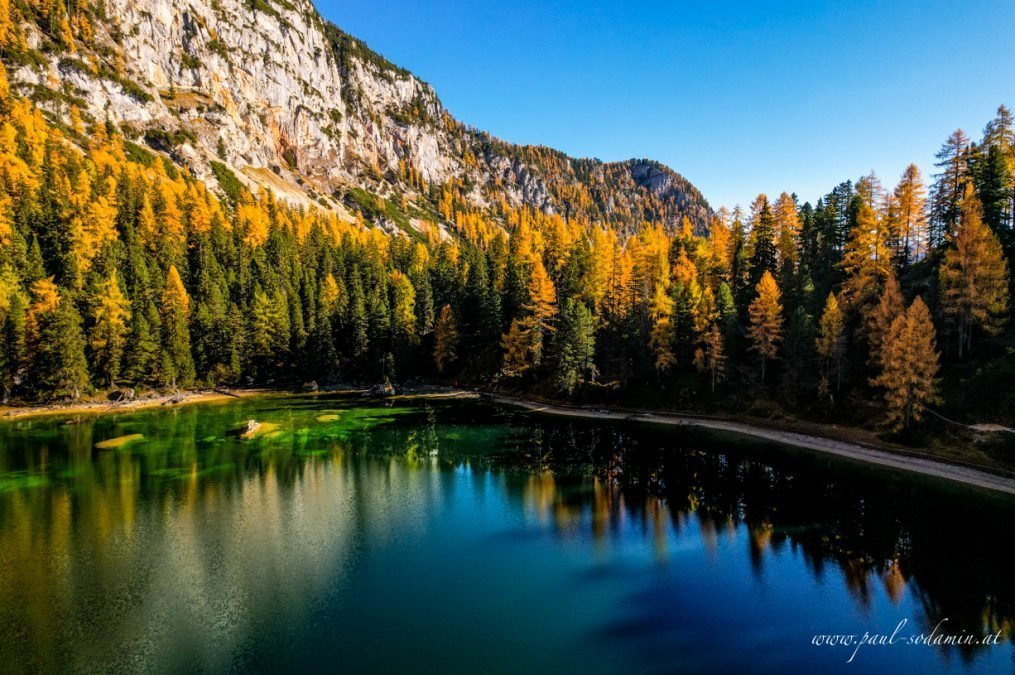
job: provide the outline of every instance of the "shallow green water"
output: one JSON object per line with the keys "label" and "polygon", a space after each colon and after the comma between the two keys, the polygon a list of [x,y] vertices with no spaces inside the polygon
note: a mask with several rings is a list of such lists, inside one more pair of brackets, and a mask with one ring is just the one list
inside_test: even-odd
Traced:
{"label": "shallow green water", "polygon": [[[259,399],[71,420],[59,417],[0,423],[0,671],[561,672],[898,672],[1011,672],[1015,664],[1010,636],[1015,607],[1015,510],[1010,500],[767,445],[684,430],[544,418],[461,401],[380,405],[339,396]],[[890,633],[905,618],[901,636],[928,632],[944,618],[940,634],[1003,632],[999,646],[866,646],[847,664],[853,649],[812,645],[815,634]],[[248,418],[264,423],[261,436],[240,439]]]}

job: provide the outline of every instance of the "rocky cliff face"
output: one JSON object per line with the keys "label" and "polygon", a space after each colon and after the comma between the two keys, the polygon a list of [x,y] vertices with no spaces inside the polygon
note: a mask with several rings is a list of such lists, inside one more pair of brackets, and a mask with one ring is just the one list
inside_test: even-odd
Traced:
{"label": "rocky cliff face", "polygon": [[[292,202],[316,204],[348,214],[346,194],[353,187],[386,196],[413,192],[422,183],[436,185],[458,179],[478,207],[502,199],[511,204],[637,226],[637,218],[663,220],[673,226],[685,215],[701,228],[710,214],[707,203],[690,183],[659,163],[635,161],[615,164],[573,159],[543,148],[525,148],[503,143],[457,122],[447,113],[431,87],[323,20],[307,0],[104,0],[104,16],[93,22],[93,39],[71,53],[50,51],[43,62],[14,67],[11,80],[22,87],[60,89],[84,105],[83,113],[94,120],[111,119],[130,137],[167,153],[214,186],[212,162],[222,162],[250,186],[265,185]],[[37,26],[25,26],[28,42],[44,46],[47,36]],[[57,102],[50,107],[55,115],[67,110]],[[576,185],[589,198],[574,199]]]}

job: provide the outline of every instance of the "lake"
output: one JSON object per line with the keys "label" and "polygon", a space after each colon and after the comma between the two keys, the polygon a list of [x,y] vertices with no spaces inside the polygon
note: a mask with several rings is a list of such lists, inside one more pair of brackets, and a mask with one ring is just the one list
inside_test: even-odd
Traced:
{"label": "lake", "polygon": [[[7,672],[553,672],[1010,672],[1015,670],[1015,506],[1011,500],[938,481],[729,436],[677,428],[552,418],[465,400],[372,402],[346,395],[261,398],[96,416],[53,416],[0,422],[0,670]],[[826,635],[895,634],[894,643],[856,647],[820,644]],[[925,644],[945,635],[981,638],[1000,633],[1000,644]],[[253,439],[239,437],[249,418],[264,424]]]}

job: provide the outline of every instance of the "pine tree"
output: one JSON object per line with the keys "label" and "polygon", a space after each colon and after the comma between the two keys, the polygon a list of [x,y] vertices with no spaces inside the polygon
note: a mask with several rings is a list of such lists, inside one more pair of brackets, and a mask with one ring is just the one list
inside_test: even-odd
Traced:
{"label": "pine tree", "polygon": [[115,381],[119,374],[128,330],[128,322],[130,318],[129,302],[122,292],[115,271],[101,284],[97,300],[92,310],[93,326],[89,335],[89,342],[92,352],[96,374],[103,376],[110,387],[115,386]]}
{"label": "pine tree", "polygon": [[833,374],[836,392],[840,391],[846,348],[844,318],[834,293],[829,293],[819,324],[819,332],[816,342],[817,350],[823,361],[822,390],[830,392]]}
{"label": "pine tree", "polygon": [[775,239],[776,234],[775,230],[776,224],[767,196],[763,194],[758,196],[752,206],[751,228],[749,244],[751,252],[750,261],[750,273],[751,283],[755,285],[759,283],[765,272],[777,273],[778,251]]}
{"label": "pine tree", "polygon": [[781,293],[771,273],[767,269],[756,287],[757,294],[749,308],[750,324],[748,330],[748,336],[751,341],[751,349],[761,357],[761,379],[764,383],[767,362],[778,357],[778,346],[782,339],[783,318],[782,314]]}
{"label": "pine tree", "polygon": [[598,372],[594,363],[595,349],[595,326],[592,314],[583,302],[569,297],[560,318],[560,325],[555,337],[556,362],[553,374],[554,384],[558,391],[570,395],[582,384],[595,378]]}
{"label": "pine tree", "polygon": [[129,381],[136,383],[153,383],[159,380],[158,368],[161,362],[161,319],[154,302],[149,299],[136,299],[131,312],[131,323],[124,357],[125,375]]}
{"label": "pine tree", "polygon": [[438,374],[444,374],[449,364],[455,360],[457,347],[459,338],[456,319],[450,304],[445,304],[440,311],[435,327],[434,344],[434,359]]}
{"label": "pine tree", "polygon": [[937,374],[939,369],[939,355],[936,350],[934,326],[929,311],[919,295],[905,314],[898,316],[892,324],[885,341],[881,374],[872,380],[872,385],[884,388],[888,423],[898,430],[907,428],[914,422],[920,421],[927,405],[939,402]]}
{"label": "pine tree", "polygon": [[160,365],[160,373],[165,384],[173,389],[190,386],[195,379],[195,369],[192,355],[189,326],[190,300],[176,266],[170,265],[161,301],[162,339],[162,361]]}
{"label": "pine tree", "polygon": [[0,313],[0,401],[7,401],[16,387],[21,384],[26,357],[25,349],[26,329],[26,300],[21,291],[10,286],[6,291],[6,297],[0,297],[2,305]]}
{"label": "pine tree", "polygon": [[34,395],[39,398],[79,398],[87,386],[89,378],[84,350],[85,344],[80,315],[70,300],[62,298],[57,287],[50,279],[37,281],[32,287],[35,300],[29,309],[26,320],[26,333],[27,349],[30,360],[28,380],[35,389]]}
{"label": "pine tree", "polygon": [[939,272],[940,301],[944,313],[957,332],[958,354],[960,358],[972,348],[973,328],[980,327],[989,334],[996,334],[1006,319],[1008,304],[1008,267],[998,239],[982,221],[980,205],[972,186],[967,184],[961,206],[960,219],[952,235]]}
{"label": "pine tree", "polygon": [[960,209],[965,184],[970,176],[968,157],[970,142],[963,130],[959,129],[951,134],[936,156],[938,160],[936,166],[941,169],[941,173],[937,174],[932,193],[928,238],[929,247],[934,248],[940,245],[958,224]]}

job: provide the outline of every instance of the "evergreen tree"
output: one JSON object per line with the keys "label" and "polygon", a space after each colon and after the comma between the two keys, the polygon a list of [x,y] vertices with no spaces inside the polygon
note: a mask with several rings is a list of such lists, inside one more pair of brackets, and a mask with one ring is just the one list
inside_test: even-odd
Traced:
{"label": "evergreen tree", "polygon": [[554,385],[558,391],[571,395],[582,383],[595,379],[598,372],[594,363],[595,349],[595,326],[592,314],[583,302],[569,297],[560,318],[559,329],[556,334],[556,362],[553,374]]}
{"label": "evergreen tree", "polygon": [[442,308],[438,317],[435,329],[434,348],[434,360],[438,374],[444,374],[449,364],[455,360],[458,341],[459,338],[456,319],[450,304],[445,304]]}
{"label": "evergreen tree", "polygon": [[128,380],[135,383],[153,383],[159,380],[159,366],[161,362],[161,318],[153,300],[140,298],[135,300],[131,313],[131,320],[125,355],[125,374]]}
{"label": "evergreen tree", "polygon": [[164,384],[173,389],[190,386],[195,379],[195,369],[191,349],[191,344],[189,327],[190,301],[181,277],[175,265],[170,265],[161,299],[162,341],[160,372]]}
{"label": "evergreen tree", "polygon": [[752,205],[752,226],[750,234],[750,282],[752,286],[756,286],[762,278],[765,272],[777,273],[778,251],[775,239],[775,219],[766,196],[762,193]]}
{"label": "evergreen tree", "polygon": [[951,134],[936,156],[939,161],[935,164],[942,171],[935,176],[936,180],[932,188],[931,209],[929,224],[928,245],[932,248],[941,245],[958,224],[960,209],[965,184],[970,176],[968,157],[971,142],[962,130],[958,129]]}
{"label": "evergreen tree", "polygon": [[55,284],[50,280],[40,280],[32,287],[35,300],[29,309],[26,321],[26,330],[29,354],[31,359],[28,380],[34,388],[34,396],[40,398],[59,399],[63,398],[78,399],[87,387],[89,376],[84,352],[85,342],[80,315],[70,300],[62,298]]}

